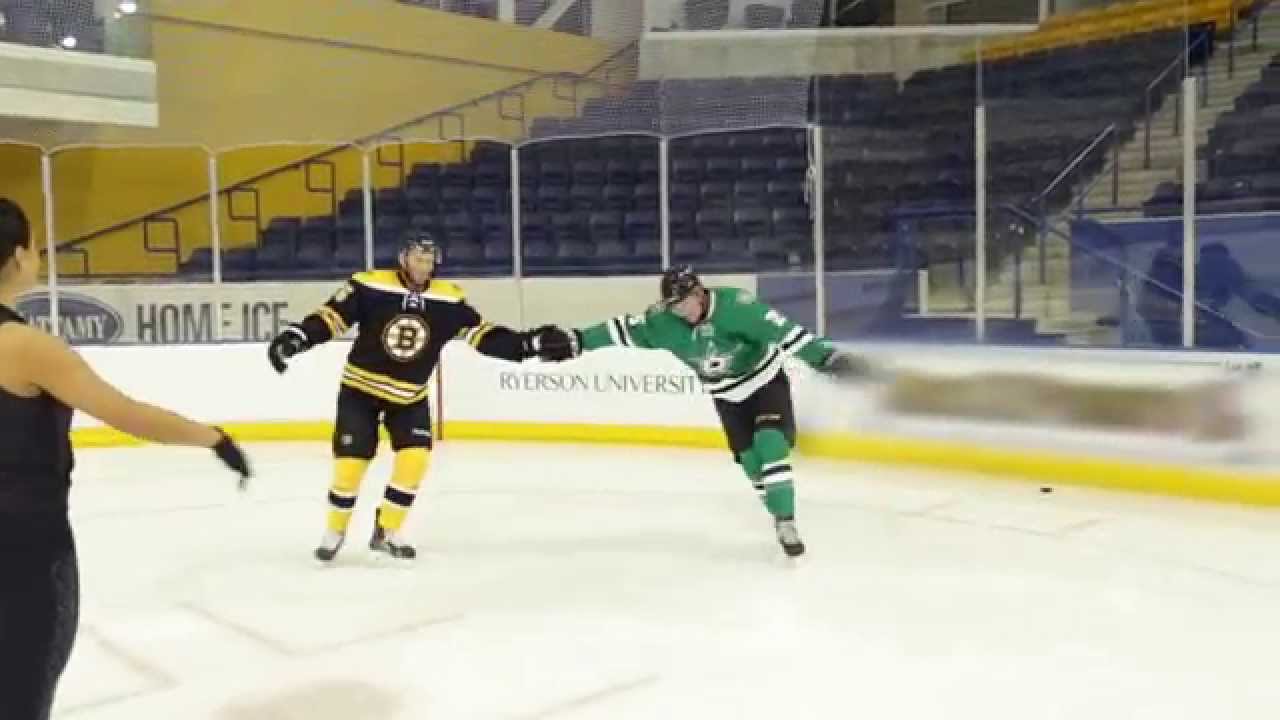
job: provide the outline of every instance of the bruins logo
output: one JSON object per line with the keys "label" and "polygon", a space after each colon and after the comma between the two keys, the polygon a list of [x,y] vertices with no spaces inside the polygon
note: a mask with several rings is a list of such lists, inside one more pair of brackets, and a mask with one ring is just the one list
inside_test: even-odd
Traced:
{"label": "bruins logo", "polygon": [[427,345],[430,335],[429,326],[421,316],[402,314],[391,320],[387,325],[383,333],[383,344],[388,356],[399,362],[410,362],[419,357]]}

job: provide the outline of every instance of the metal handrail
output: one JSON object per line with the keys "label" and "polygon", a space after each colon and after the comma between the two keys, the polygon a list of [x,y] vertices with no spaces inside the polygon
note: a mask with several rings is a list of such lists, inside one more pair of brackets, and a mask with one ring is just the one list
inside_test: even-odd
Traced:
{"label": "metal handrail", "polygon": [[1100,132],[1081,152],[1077,154],[1059,174],[1038,194],[1033,198],[1033,202],[1038,203],[1043,202],[1082,162],[1109,136],[1116,132],[1117,127],[1113,122]]}

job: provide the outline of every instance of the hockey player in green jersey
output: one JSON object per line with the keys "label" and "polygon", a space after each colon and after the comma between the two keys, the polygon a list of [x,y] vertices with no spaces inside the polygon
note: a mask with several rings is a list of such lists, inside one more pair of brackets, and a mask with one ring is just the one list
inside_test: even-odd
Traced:
{"label": "hockey player in green jersey", "polygon": [[797,435],[789,381],[783,366],[784,356],[796,357],[817,370],[841,378],[855,378],[868,372],[862,359],[837,349],[828,339],[818,337],[739,288],[705,287],[689,266],[666,270],[661,281],[661,300],[640,316],[623,316],[581,329],[542,328],[534,344],[543,360],[562,361],[599,348],[616,346],[668,351],[696,372],[713,399],[730,449],[774,519],[778,541],[789,556],[803,555],[805,548],[795,524],[795,498],[790,457]]}

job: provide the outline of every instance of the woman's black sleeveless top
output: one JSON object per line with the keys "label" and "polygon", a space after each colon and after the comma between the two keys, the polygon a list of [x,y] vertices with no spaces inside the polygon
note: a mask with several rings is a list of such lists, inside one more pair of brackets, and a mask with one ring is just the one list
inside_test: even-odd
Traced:
{"label": "woman's black sleeveless top", "polygon": [[[74,461],[70,438],[72,410],[48,394],[27,398],[14,395],[0,388],[0,550],[50,548],[69,540],[68,498]],[[10,308],[0,305],[0,325],[13,322],[22,323],[23,319]],[[6,361],[0,351],[0,363]]]}

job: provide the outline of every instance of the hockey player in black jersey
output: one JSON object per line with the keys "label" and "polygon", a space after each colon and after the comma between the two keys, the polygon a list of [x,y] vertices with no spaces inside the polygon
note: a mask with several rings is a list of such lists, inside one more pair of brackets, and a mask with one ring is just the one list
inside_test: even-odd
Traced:
{"label": "hockey player in black jersey", "polygon": [[315,557],[325,563],[333,559],[343,543],[365,470],[377,451],[379,422],[386,427],[395,456],[393,472],[380,506],[370,548],[396,558],[411,559],[417,555],[400,531],[428,467],[433,438],[427,387],[444,345],[452,339],[462,339],[485,355],[516,362],[538,355],[531,345],[534,335],[487,323],[466,301],[458,285],[433,277],[442,254],[427,233],[410,232],[399,256],[399,269],[356,273],[318,310],[288,328],[270,343],[269,360],[278,372],[285,372],[289,358],[359,327],[341,379],[333,439],[335,474],[330,491],[327,527]]}

